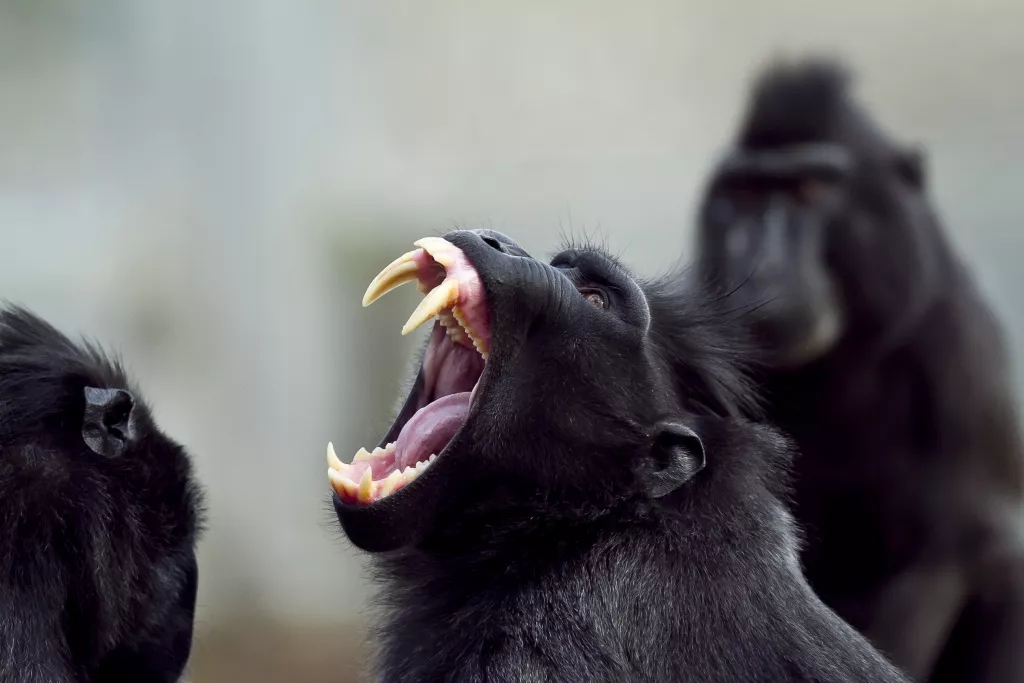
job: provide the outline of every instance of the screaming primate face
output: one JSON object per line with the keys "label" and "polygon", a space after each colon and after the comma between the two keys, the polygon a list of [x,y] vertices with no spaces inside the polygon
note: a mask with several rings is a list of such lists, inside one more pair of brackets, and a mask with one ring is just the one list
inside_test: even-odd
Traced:
{"label": "screaming primate face", "polygon": [[735,302],[745,302],[750,309],[754,329],[774,365],[782,367],[804,364],[827,352],[842,334],[845,316],[834,275],[827,267],[828,234],[842,215],[850,158],[842,146],[818,144],[771,150],[741,150],[733,153],[722,163],[709,190],[702,216],[700,237],[701,266],[712,281],[728,291]]}
{"label": "screaming primate face", "polygon": [[736,144],[716,170],[703,203],[697,239],[699,268],[715,289],[728,294],[738,310],[747,310],[770,366],[795,369],[823,357],[841,343],[863,349],[892,343],[926,311],[940,286],[937,226],[924,198],[924,160],[919,150],[904,148],[890,142],[848,93],[848,74],[837,64],[815,61],[770,67],[757,82]]}
{"label": "screaming primate face", "polygon": [[419,543],[447,519],[483,500],[553,498],[567,502],[601,502],[638,492],[658,498],[682,484],[702,467],[703,450],[697,434],[670,417],[681,413],[669,373],[651,338],[651,311],[644,290],[614,260],[594,250],[566,250],[546,264],[532,258],[509,238],[493,231],[457,231],[416,241],[417,249],[393,261],[371,283],[364,298],[364,306],[403,283],[414,282],[425,296],[402,330],[404,334],[435,317],[413,387],[393,424],[373,450],[359,449],[350,463],[343,463],[329,446],[328,461],[336,511],[349,538],[370,552],[394,549]]}

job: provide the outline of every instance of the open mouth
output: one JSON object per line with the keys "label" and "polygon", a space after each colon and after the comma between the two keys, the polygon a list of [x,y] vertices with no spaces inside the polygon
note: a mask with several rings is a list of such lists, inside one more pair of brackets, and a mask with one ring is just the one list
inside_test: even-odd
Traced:
{"label": "open mouth", "polygon": [[[427,237],[414,242],[418,248],[401,256],[386,267],[371,282],[363,298],[364,307],[403,284],[414,281],[425,297],[402,328],[402,335],[408,334],[432,318],[437,317],[420,369],[423,383],[419,383],[384,439],[395,438],[369,452],[361,447],[348,465],[340,461],[330,442],[327,449],[328,477],[337,496],[344,504],[368,505],[383,499],[415,481],[437,459],[467,421],[472,403],[490,348],[490,324],[485,292],[480,276],[461,250],[440,237]],[[410,404],[416,409],[412,415],[408,409]]]}

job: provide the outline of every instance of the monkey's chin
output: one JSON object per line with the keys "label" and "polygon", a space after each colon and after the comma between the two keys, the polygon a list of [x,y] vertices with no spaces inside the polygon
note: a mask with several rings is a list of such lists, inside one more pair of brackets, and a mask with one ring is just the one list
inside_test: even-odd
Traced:
{"label": "monkey's chin", "polygon": [[767,363],[776,370],[792,371],[811,364],[825,356],[834,349],[839,342],[843,331],[842,316],[833,311],[817,316],[809,331],[795,339],[791,339],[782,344],[778,339],[769,340],[765,345],[769,349]]}
{"label": "monkey's chin", "polygon": [[479,382],[485,368],[491,336],[487,303],[480,277],[461,250],[442,238],[432,237],[415,242],[420,248],[401,257],[388,266],[371,282],[363,301],[367,306],[388,291],[406,282],[415,281],[425,297],[403,328],[404,335],[436,315],[436,319],[417,380],[398,417],[378,447],[371,452],[361,447],[349,463],[342,463],[329,442],[327,455],[329,479],[335,494],[343,505],[372,506],[413,483],[438,459],[467,422]]}

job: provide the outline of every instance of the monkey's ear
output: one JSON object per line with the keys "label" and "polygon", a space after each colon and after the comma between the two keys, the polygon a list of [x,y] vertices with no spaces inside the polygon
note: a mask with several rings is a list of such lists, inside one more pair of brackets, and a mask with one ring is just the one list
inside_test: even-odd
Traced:
{"label": "monkey's ear", "polygon": [[85,399],[82,433],[83,438],[87,446],[96,453],[108,457],[115,457],[121,454],[132,435],[132,416],[135,406],[135,402],[130,392],[120,389],[86,387],[84,391]]}
{"label": "monkey's ear", "polygon": [[916,189],[923,190],[927,181],[926,174],[926,154],[923,148],[917,147],[909,147],[896,153],[895,161],[897,172],[909,184]]}
{"label": "monkey's ear", "polygon": [[659,498],[674,491],[689,481],[704,468],[706,462],[704,445],[696,432],[684,425],[674,422],[662,422],[656,427],[647,456],[641,459],[637,466],[636,474],[639,482],[651,498]]}

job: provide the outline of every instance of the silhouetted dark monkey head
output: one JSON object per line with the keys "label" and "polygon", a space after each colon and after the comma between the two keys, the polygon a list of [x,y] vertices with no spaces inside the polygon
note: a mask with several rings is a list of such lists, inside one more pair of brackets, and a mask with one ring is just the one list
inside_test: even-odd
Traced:
{"label": "silhouetted dark monkey head", "polygon": [[926,178],[921,151],[893,145],[849,95],[847,72],[836,62],[813,60],[772,66],[757,80],[740,134],[713,175],[701,209],[697,239],[699,267],[719,292],[730,292],[733,301],[747,305],[773,366],[801,366],[827,353],[841,342],[868,345],[890,342],[920,318],[940,285],[941,238],[924,196]]}
{"label": "silhouetted dark monkey head", "polygon": [[514,502],[546,498],[566,507],[598,509],[623,496],[640,495],[657,499],[681,487],[704,466],[706,436],[698,426],[698,417],[735,415],[747,408],[751,394],[732,356],[736,347],[720,335],[723,326],[683,294],[665,289],[677,286],[671,278],[646,284],[637,280],[610,256],[592,248],[569,248],[547,263],[532,258],[510,238],[492,231],[458,231],[416,242],[419,248],[395,260],[369,285],[364,305],[404,282],[416,282],[425,297],[402,331],[407,332],[437,315],[413,388],[396,420],[372,453],[361,449],[350,463],[341,463],[331,447],[328,454],[336,511],[352,542],[370,551],[390,550],[419,543],[478,503],[505,497]]}
{"label": "silhouetted dark monkey head", "polygon": [[96,346],[76,344],[32,313],[15,307],[0,310],[0,609],[0,671],[19,671],[24,681],[174,681],[180,676],[190,655],[197,582],[195,547],[201,529],[201,492],[184,449],[158,429],[146,404],[121,367]]}

